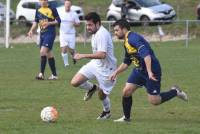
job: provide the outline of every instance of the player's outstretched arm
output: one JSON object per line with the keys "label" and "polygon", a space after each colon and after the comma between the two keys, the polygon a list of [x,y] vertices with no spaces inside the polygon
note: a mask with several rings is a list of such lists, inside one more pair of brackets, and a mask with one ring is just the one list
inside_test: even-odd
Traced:
{"label": "player's outstretched arm", "polygon": [[124,63],[123,63],[110,75],[109,80],[115,81],[114,80],[116,79],[117,75],[121,73],[127,69],[128,67],[128,65]]}
{"label": "player's outstretched arm", "polygon": [[28,36],[31,37],[32,37],[33,33],[33,32],[36,28],[37,26],[37,22],[33,22],[32,26],[28,33]]}
{"label": "player's outstretched arm", "polygon": [[150,79],[156,81],[157,81],[157,80],[152,71],[151,66],[151,56],[150,55],[146,55],[148,56],[144,57],[144,59],[146,66],[149,78]]}
{"label": "player's outstretched arm", "polygon": [[106,56],[106,52],[97,52],[93,54],[81,54],[77,53],[74,55],[74,59],[79,60],[83,58],[96,59],[104,59]]}

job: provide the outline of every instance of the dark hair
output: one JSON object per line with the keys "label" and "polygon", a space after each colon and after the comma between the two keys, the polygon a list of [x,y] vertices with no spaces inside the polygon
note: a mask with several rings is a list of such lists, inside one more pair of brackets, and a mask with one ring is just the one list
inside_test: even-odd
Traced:
{"label": "dark hair", "polygon": [[128,21],[124,19],[119,19],[121,20],[117,20],[112,26],[114,27],[118,25],[120,28],[127,28],[125,29],[130,30],[130,25]]}
{"label": "dark hair", "polygon": [[92,20],[95,25],[98,21],[100,25],[101,24],[101,20],[99,15],[95,12],[91,12],[89,13],[85,16],[85,20],[88,20],[86,21]]}

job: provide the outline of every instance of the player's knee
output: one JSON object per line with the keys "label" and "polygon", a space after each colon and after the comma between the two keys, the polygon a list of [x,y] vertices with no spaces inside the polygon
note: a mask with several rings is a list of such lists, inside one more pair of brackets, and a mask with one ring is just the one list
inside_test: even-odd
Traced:
{"label": "player's knee", "polygon": [[78,87],[79,85],[80,84],[76,81],[72,79],[71,81],[71,85],[74,87]]}
{"label": "player's knee", "polygon": [[43,51],[40,51],[40,56],[47,56],[47,53]]}
{"label": "player's knee", "polygon": [[106,97],[106,96],[101,89],[100,91],[99,89],[98,96],[100,100],[104,100]]}
{"label": "player's knee", "polygon": [[149,97],[149,101],[152,105],[156,106],[160,104],[161,104],[160,98],[156,97],[151,97],[150,99]]}
{"label": "player's knee", "polygon": [[127,97],[131,96],[132,93],[131,90],[123,90],[123,97]]}

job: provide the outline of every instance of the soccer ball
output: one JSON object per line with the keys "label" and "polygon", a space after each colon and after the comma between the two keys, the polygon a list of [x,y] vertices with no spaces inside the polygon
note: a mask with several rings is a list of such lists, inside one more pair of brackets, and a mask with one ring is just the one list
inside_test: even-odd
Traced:
{"label": "soccer ball", "polygon": [[58,117],[58,113],[55,107],[49,106],[45,107],[44,107],[41,112],[40,116],[42,120],[42,121],[47,122],[55,122],[56,121]]}

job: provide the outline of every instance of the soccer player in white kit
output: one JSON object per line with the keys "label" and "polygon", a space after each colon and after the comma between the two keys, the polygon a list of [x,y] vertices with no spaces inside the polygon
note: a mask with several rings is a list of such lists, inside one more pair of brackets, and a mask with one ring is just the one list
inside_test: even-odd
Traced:
{"label": "soccer player in white kit", "polygon": [[[65,13],[59,14],[60,18],[61,18],[60,31],[60,39],[61,55],[63,59],[64,65],[65,67],[69,65],[68,59],[68,55],[69,53],[73,56],[75,52],[75,35],[76,33],[75,26],[79,26],[80,25],[80,21],[76,12],[72,11],[71,8],[71,0],[65,0],[65,4],[64,2],[65,8]],[[75,61],[77,60],[73,59],[74,64],[77,62]]]}
{"label": "soccer player in white kit", "polygon": [[[82,67],[78,72],[72,79],[71,82],[72,86],[77,87],[79,87],[86,90],[87,91],[84,97],[85,101],[89,100],[95,92],[97,89],[99,98],[102,102],[103,106],[103,111],[97,119],[107,119],[111,116],[110,109],[110,102],[109,95],[115,83],[115,80],[109,80],[109,77],[116,68],[116,59],[114,55],[112,39],[110,33],[101,25],[101,21],[99,16],[96,12],[92,12],[90,13],[89,13],[85,16],[86,24],[87,31],[92,34],[91,44],[93,53],[91,54],[84,54],[76,53],[74,57],[77,61],[78,60],[85,58],[91,59],[91,61]],[[92,79],[96,79],[98,82],[98,87],[97,85],[90,82],[88,81]]]}

